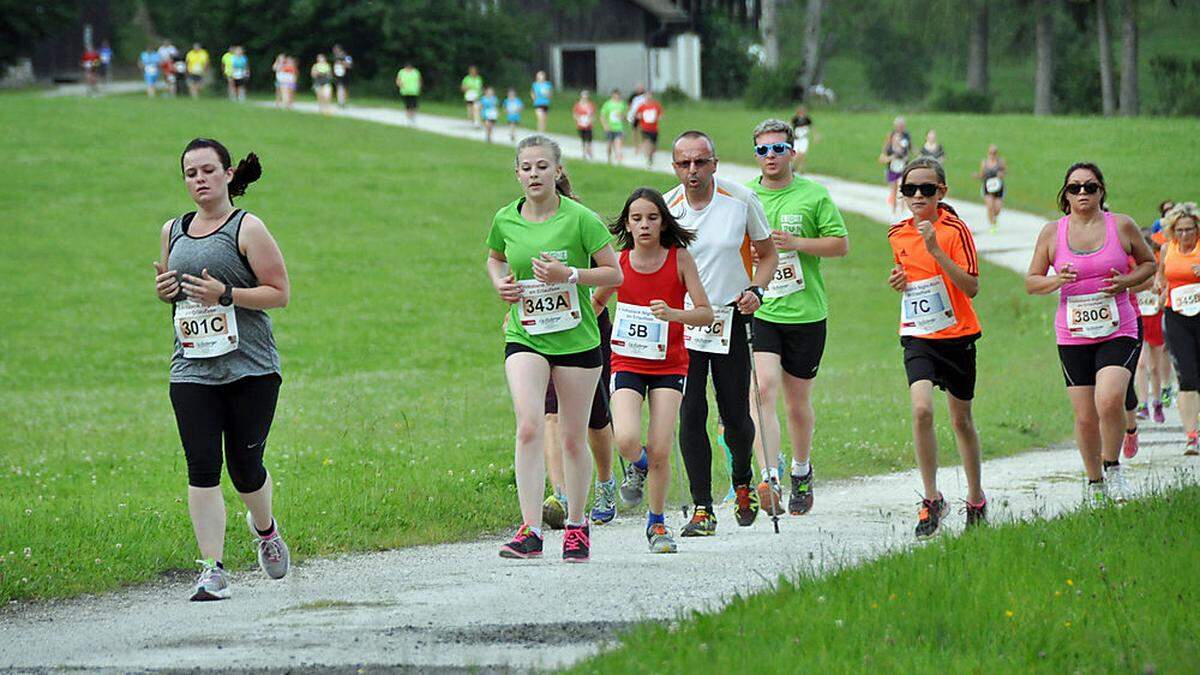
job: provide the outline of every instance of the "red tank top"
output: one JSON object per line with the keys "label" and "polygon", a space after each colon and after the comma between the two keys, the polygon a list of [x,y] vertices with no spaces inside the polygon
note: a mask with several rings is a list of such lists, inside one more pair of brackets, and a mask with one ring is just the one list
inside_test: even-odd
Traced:
{"label": "red tank top", "polygon": [[[657,271],[647,274],[636,271],[630,262],[630,250],[622,251],[618,259],[624,276],[624,281],[617,291],[617,302],[648,307],[652,299],[664,300],[671,308],[683,309],[686,288],[678,273],[677,248],[670,248],[663,264]],[[611,372],[628,372],[650,375],[687,375],[689,358],[683,343],[683,323],[671,321],[668,325],[668,338],[666,359],[656,360],[628,357],[613,353],[611,357]]]}

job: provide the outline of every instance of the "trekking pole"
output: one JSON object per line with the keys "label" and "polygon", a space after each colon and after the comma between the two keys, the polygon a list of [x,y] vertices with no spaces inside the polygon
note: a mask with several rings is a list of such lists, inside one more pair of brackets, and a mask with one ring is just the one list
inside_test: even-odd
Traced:
{"label": "trekking pole", "polygon": [[[761,428],[764,418],[756,366],[753,355],[753,332],[749,321],[745,327],[748,345],[750,349],[750,362],[756,407],[758,412],[759,425]],[[777,491],[779,487],[778,477],[772,476],[768,469],[768,478],[772,502],[775,502]],[[779,520],[778,516],[779,504],[772,503],[770,512],[775,534],[779,534]],[[769,449],[767,445],[765,435],[761,439],[764,449],[764,462],[770,461],[765,458],[769,457]],[[755,432],[761,436],[761,429]]]}

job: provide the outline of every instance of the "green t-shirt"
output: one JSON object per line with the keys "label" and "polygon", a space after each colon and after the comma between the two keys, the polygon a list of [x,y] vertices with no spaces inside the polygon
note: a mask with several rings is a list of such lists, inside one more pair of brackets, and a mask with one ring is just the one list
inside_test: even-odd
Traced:
{"label": "green t-shirt", "polygon": [[[757,177],[748,182],[747,186],[754,190],[761,202],[772,230],[781,230],[807,238],[832,237],[844,237],[848,235],[843,217],[832,201],[826,188],[815,181],[795,175],[791,184],[783,189],[774,190],[763,187]],[[764,299],[762,306],[755,314],[758,318],[777,323],[791,324],[816,322],[827,318],[828,308],[825,285],[820,270],[821,258],[807,253],[791,251],[797,255],[804,280],[804,289],[781,297]],[[789,252],[779,250],[781,256]]]}
{"label": "green t-shirt", "polygon": [[482,91],[483,85],[482,77],[478,75],[467,75],[462,79],[461,84],[464,89],[464,96],[472,96],[477,99]]}
{"label": "green t-shirt", "polygon": [[611,132],[623,132],[625,129],[625,124],[626,114],[628,110],[628,104],[621,100],[608,99],[603,105],[600,110],[600,115],[602,120],[607,123],[607,130]]}
{"label": "green t-shirt", "polygon": [[[487,239],[487,247],[504,255],[517,281],[534,279],[531,259],[544,252],[570,266],[586,269],[592,266],[591,257],[613,241],[611,234],[598,216],[578,202],[562,197],[557,212],[548,221],[531,223],[520,215],[519,208],[524,198],[519,199],[500,209],[494,217]],[[521,343],[545,355],[573,354],[599,347],[600,338],[596,317],[590,302],[591,288],[581,284],[577,288],[582,320],[577,326],[563,331],[534,335],[528,334],[519,321],[517,303],[511,306],[505,332],[505,342]]]}
{"label": "green t-shirt", "polygon": [[399,82],[399,91],[402,96],[416,96],[420,94],[421,84],[421,75],[419,70],[415,68],[409,69],[403,68],[398,71],[397,78]]}

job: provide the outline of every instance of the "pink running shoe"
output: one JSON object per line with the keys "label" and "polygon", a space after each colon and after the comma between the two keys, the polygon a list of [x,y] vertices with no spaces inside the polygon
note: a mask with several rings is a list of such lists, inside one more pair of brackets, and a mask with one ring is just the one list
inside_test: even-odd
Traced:
{"label": "pink running shoe", "polygon": [[523,523],[512,540],[501,547],[499,553],[500,557],[518,559],[527,559],[542,556],[543,544],[543,539],[533,532],[529,525]]}
{"label": "pink running shoe", "polygon": [[1123,446],[1123,455],[1128,459],[1135,457],[1139,450],[1139,439],[1137,431],[1125,434]]}
{"label": "pink running shoe", "polygon": [[1136,410],[1136,419],[1140,421],[1143,420],[1149,419],[1150,415],[1149,409],[1147,404],[1143,404],[1138,406]]}
{"label": "pink running shoe", "polygon": [[563,550],[562,557],[567,562],[588,562],[590,555],[590,533],[588,525],[575,526],[567,524],[563,541]]}
{"label": "pink running shoe", "polygon": [[1157,423],[1163,423],[1165,420],[1163,409],[1162,401],[1155,401],[1153,408],[1153,420]]}

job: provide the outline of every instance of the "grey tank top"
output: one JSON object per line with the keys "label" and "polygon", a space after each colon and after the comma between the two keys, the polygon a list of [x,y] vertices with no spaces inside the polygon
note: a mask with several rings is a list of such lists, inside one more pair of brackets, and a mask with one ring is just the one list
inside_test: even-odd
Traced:
{"label": "grey tank top", "polygon": [[[193,359],[185,357],[179,339],[175,338],[170,370],[170,381],[174,383],[225,384],[245,377],[280,373],[280,363],[273,336],[270,318],[265,311],[235,307],[239,340],[237,349],[217,357]],[[238,247],[238,237],[245,212],[239,209],[234,212],[221,227],[207,236],[193,237],[186,232],[195,214],[190,212],[172,222],[169,238],[168,269],[176,270],[180,276],[187,274],[199,277],[206,267],[211,276],[235,288],[254,288],[259,282]]]}

